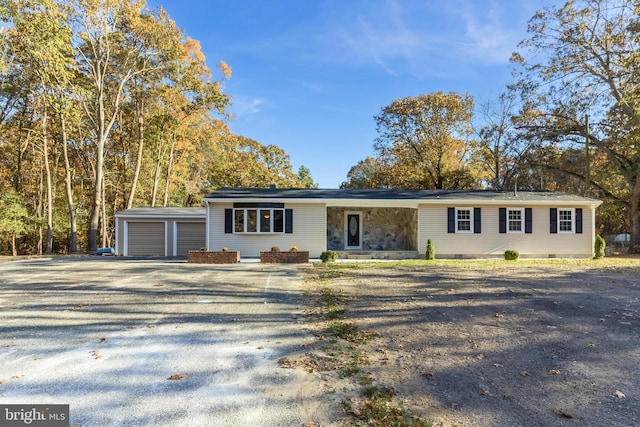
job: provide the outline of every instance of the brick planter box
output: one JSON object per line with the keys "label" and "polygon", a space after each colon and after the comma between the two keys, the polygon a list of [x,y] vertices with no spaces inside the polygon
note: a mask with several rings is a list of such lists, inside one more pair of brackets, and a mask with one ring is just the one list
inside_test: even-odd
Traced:
{"label": "brick planter box", "polygon": [[188,251],[188,258],[187,256],[188,263],[211,264],[229,264],[238,263],[240,260],[240,251]]}
{"label": "brick planter box", "polygon": [[260,251],[260,259],[261,263],[309,263],[309,251],[282,251],[278,252],[266,251]]}

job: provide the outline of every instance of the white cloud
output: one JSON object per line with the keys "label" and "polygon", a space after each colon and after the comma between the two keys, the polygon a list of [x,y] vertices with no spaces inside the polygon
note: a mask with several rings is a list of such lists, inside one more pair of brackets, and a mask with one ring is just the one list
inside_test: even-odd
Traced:
{"label": "white cloud", "polygon": [[322,39],[327,59],[356,64],[375,64],[390,74],[397,74],[402,70],[423,78],[448,72],[457,65],[462,68],[480,64],[485,65],[506,64],[517,43],[526,35],[526,22],[543,0],[534,0],[515,2],[500,0],[469,0],[430,2],[389,0],[384,2],[363,2],[351,7],[332,3],[331,19],[326,24],[328,28],[321,33],[329,36]]}
{"label": "white cloud", "polygon": [[256,114],[260,112],[262,107],[267,104],[267,100],[264,98],[254,97],[256,98],[246,98],[240,96],[232,98],[232,105],[231,109],[235,115],[242,116]]}

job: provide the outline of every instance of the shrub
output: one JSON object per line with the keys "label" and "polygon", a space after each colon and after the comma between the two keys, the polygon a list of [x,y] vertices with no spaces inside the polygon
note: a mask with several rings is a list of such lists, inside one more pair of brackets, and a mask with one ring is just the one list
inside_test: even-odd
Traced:
{"label": "shrub", "polygon": [[226,247],[224,247],[220,250],[223,252],[228,252],[229,249]]}
{"label": "shrub", "polygon": [[202,247],[201,246],[200,251],[207,251],[207,247]]}
{"label": "shrub", "polygon": [[509,249],[504,252],[504,259],[507,260],[516,260],[518,259],[520,255],[518,251],[516,250]]}
{"label": "shrub", "polygon": [[605,255],[605,249],[606,243],[603,237],[599,235],[597,235],[595,240],[594,247],[594,259],[600,259],[604,257]]}
{"label": "shrub", "polygon": [[281,252],[281,251],[280,247],[276,246],[274,246],[271,248],[271,252]]}
{"label": "shrub", "polygon": [[299,250],[297,246],[292,246],[290,249],[291,252],[298,252],[298,250]]}
{"label": "shrub", "polygon": [[334,262],[338,257],[338,253],[334,251],[330,250],[328,250],[321,253],[320,258],[322,262]]}
{"label": "shrub", "polygon": [[426,252],[425,256],[426,260],[435,260],[435,248],[433,243],[431,239],[428,239],[426,248]]}

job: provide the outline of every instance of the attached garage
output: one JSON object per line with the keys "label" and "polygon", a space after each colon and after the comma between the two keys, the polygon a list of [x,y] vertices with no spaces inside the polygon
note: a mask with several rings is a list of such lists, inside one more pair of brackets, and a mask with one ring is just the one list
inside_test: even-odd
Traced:
{"label": "attached garage", "polygon": [[167,256],[166,249],[166,222],[139,222],[131,221],[127,223],[127,234],[126,239],[128,243],[127,248],[127,256]]}
{"label": "attached garage", "polygon": [[144,256],[155,257],[187,256],[188,250],[198,250],[205,246],[206,228],[206,213],[204,208],[171,208],[142,207],[128,209],[116,213],[116,255],[140,257]]}
{"label": "attached garage", "polygon": [[176,255],[181,256],[186,256],[189,250],[198,250],[205,246],[206,228],[205,222],[176,222]]}

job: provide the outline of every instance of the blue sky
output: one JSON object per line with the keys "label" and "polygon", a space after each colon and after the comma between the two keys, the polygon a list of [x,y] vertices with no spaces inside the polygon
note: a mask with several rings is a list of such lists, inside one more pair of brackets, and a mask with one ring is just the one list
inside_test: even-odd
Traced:
{"label": "blue sky", "polygon": [[351,167],[374,152],[372,146],[377,134],[373,116],[396,99],[439,91],[471,94],[477,105],[499,94],[510,80],[509,58],[519,41],[526,37],[527,20],[538,10],[554,2],[550,0],[387,0],[272,0],[268,1],[190,0],[147,0],[151,9],[161,5],[189,37],[199,40],[210,68],[215,69],[222,59],[233,69],[232,77],[225,85],[225,91],[232,99],[230,128],[233,132],[266,144],[278,145],[288,154],[295,171],[304,164],[321,188],[338,188]]}

